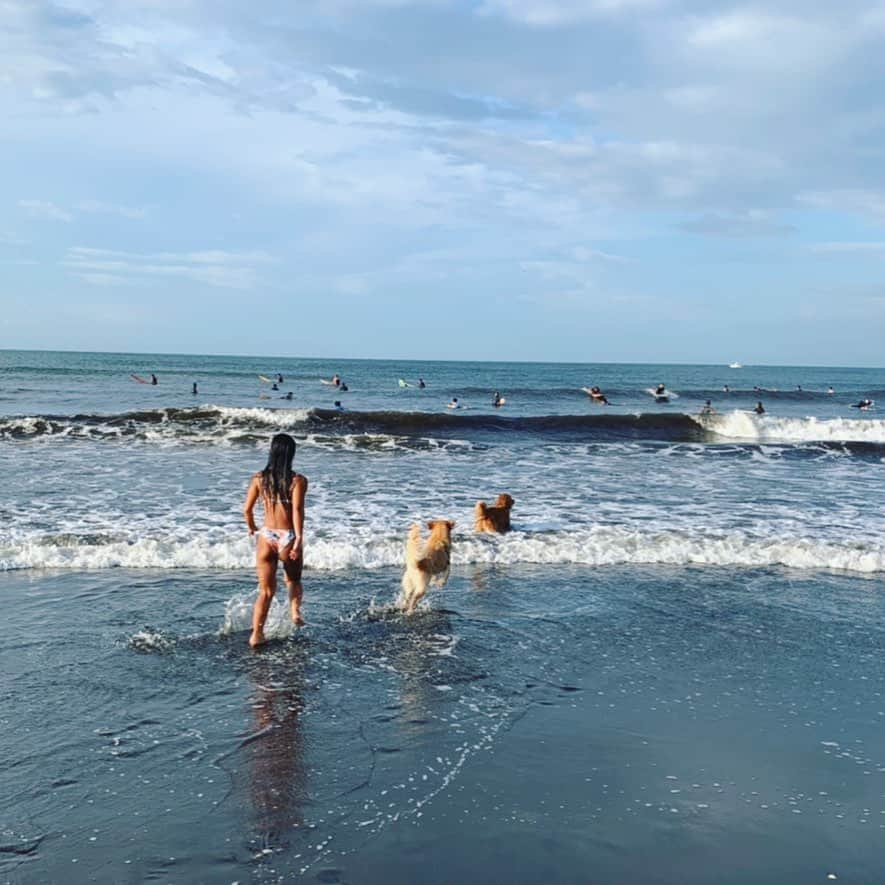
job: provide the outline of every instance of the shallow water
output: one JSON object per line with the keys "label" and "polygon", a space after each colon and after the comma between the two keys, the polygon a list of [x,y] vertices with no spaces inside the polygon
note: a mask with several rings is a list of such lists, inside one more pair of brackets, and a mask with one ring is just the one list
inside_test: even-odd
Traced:
{"label": "shallow water", "polygon": [[0,871],[5,881],[284,881],[295,875],[340,882],[584,881],[808,882],[833,872],[849,882],[878,882],[885,852],[885,712],[881,584],[828,574],[800,579],[784,571],[620,566],[606,568],[476,565],[460,570],[424,611],[408,619],[391,609],[399,572],[389,569],[315,575],[306,583],[308,627],[253,654],[245,648],[247,613],[237,602],[252,584],[250,574],[140,571],[8,573],[0,583],[6,617],[0,630],[0,662],[4,679],[0,740],[7,763],[0,809]]}

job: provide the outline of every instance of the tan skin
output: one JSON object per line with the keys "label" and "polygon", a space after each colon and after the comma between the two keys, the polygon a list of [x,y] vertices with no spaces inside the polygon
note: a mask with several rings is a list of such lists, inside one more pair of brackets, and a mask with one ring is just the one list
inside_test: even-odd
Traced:
{"label": "tan skin", "polygon": [[295,541],[278,551],[262,535],[257,535],[256,558],[256,569],[259,585],[259,593],[253,611],[252,633],[249,642],[250,646],[255,647],[265,642],[264,626],[277,584],[277,566],[280,561],[283,565],[285,580],[289,593],[290,611],[293,622],[298,626],[304,625],[301,610],[303,591],[301,572],[303,552],[304,507],[308,481],[303,475],[294,474],[289,493],[290,503],[276,501],[272,502],[262,493],[260,473],[254,475],[248,488],[243,511],[250,534],[255,536],[258,530],[254,517],[254,508],[260,497],[265,511],[264,528],[293,531],[296,537]]}

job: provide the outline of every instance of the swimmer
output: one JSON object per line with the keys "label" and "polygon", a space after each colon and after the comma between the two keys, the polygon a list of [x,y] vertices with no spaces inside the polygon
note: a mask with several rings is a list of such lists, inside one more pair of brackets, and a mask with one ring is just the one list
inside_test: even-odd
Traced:
{"label": "swimmer", "polygon": [[504,404],[501,397],[499,391],[495,390],[493,398],[493,406],[497,408]]}
{"label": "swimmer", "polygon": [[709,399],[705,401],[705,405],[701,408],[700,413],[702,415],[712,415],[716,414],[716,410],[713,407]]}
{"label": "swimmer", "polygon": [[866,398],[860,400],[857,404],[852,404],[851,408],[857,408],[861,410],[869,410],[873,405],[873,400]]}
{"label": "swimmer", "polygon": [[724,385],[723,390],[724,393],[728,394],[730,393],[730,389],[728,385]]}
{"label": "swimmer", "polygon": [[155,386],[158,384],[158,380],[155,374],[151,373],[151,380],[150,384]]}
{"label": "swimmer", "polygon": [[796,391],[798,392],[802,392],[802,388],[801,385],[797,385],[796,387]]}
{"label": "swimmer", "polygon": [[340,400],[336,400],[333,405],[334,405],[335,410],[339,411],[343,411],[345,409],[344,408]]}
{"label": "swimmer", "polygon": [[[277,565],[283,563],[285,582],[289,592],[290,616],[295,626],[302,626],[301,604],[303,595],[302,579],[305,496],[308,486],[307,477],[292,471],[292,463],[296,448],[295,440],[287,434],[276,434],[272,439],[267,465],[263,470],[253,475],[248,488],[243,511],[250,535],[257,538],[256,555],[256,569],[259,585],[259,593],[253,609],[252,632],[248,643],[254,648],[265,643],[264,626],[277,584]],[[254,507],[260,497],[264,510],[264,525],[258,530],[253,514]]]}
{"label": "swimmer", "polygon": [[761,401],[757,401],[757,403],[753,411],[758,415],[761,415],[765,413],[764,407]]}
{"label": "swimmer", "polygon": [[835,392],[832,386],[829,386],[827,390],[827,394],[831,396],[835,394]]}
{"label": "swimmer", "polygon": [[275,381],[271,386],[271,390],[276,391],[280,390],[279,389],[278,385]]}
{"label": "swimmer", "polygon": [[418,382],[418,389],[422,389],[426,388],[426,384],[423,379],[423,378],[419,377]]}
{"label": "swimmer", "polygon": [[460,405],[459,401],[457,397],[453,397],[449,403],[447,404],[447,408],[452,409],[459,409]]}
{"label": "swimmer", "polygon": [[279,372],[277,375],[277,382],[280,384],[284,383],[284,377]]}
{"label": "swimmer", "polygon": [[342,392],[347,392],[349,389],[347,385],[342,381],[339,379],[338,389]]}
{"label": "swimmer", "polygon": [[291,400],[293,399],[293,392],[290,391],[280,397],[280,399]]}
{"label": "swimmer", "polygon": [[198,387],[197,382],[193,382],[192,387],[192,395],[198,395]]}
{"label": "swimmer", "polygon": [[590,388],[590,395],[593,400],[598,402],[602,404],[610,404],[606,397],[598,386],[594,386]]}
{"label": "swimmer", "polygon": [[664,395],[666,393],[666,389],[665,384],[661,383],[655,388],[655,395],[658,396]]}

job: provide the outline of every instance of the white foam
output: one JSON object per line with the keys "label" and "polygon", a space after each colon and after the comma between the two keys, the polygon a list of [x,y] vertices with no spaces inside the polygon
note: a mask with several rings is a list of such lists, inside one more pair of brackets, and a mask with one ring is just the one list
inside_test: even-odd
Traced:
{"label": "white foam", "polygon": [[885,419],[847,419],[843,418],[819,419],[814,417],[798,418],[785,418],[736,410],[725,414],[699,415],[693,419],[707,431],[730,439],[763,442],[861,442],[877,444],[885,443]]}
{"label": "white foam", "polygon": [[[737,532],[654,531],[626,526],[591,526],[572,531],[514,532],[499,539],[455,534],[452,558],[453,567],[472,563],[507,564],[527,563],[599,566],[619,564],[647,564],[732,566],[753,568],[776,565],[799,569],[835,569],[864,573],[885,572],[885,548],[871,539],[853,542],[800,536]],[[188,568],[207,570],[251,569],[254,564],[254,545],[239,532],[210,545],[193,540],[143,538],[133,543],[113,542],[71,546],[29,542],[0,544],[0,570],[50,568],[86,570],[118,567],[161,569]],[[373,534],[347,541],[309,537],[305,546],[305,566],[307,570],[328,571],[381,568],[402,565],[403,538]]]}
{"label": "white foam", "polygon": [[[225,636],[251,629],[253,608],[257,591],[249,594],[240,594],[229,599],[226,604],[223,624],[218,635]],[[296,628],[291,620],[286,593],[278,591],[272,601],[264,627],[265,637],[270,640],[286,639],[293,634]]]}

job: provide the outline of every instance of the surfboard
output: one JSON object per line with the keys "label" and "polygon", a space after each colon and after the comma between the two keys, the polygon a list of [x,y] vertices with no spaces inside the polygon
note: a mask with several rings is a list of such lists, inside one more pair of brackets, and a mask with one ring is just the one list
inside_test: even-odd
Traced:
{"label": "surfboard", "polygon": [[398,378],[398,384],[400,388],[407,388],[411,386],[409,383],[404,380],[405,379],[400,378],[399,380]]}
{"label": "surfboard", "polygon": [[150,384],[150,381],[147,380],[133,373],[130,373],[132,379],[141,384]]}
{"label": "surfboard", "polygon": [[493,406],[498,407],[504,405],[507,401],[505,397],[500,397],[497,402],[493,402]]}
{"label": "surfboard", "polygon": [[264,375],[258,373],[257,377],[262,381],[266,383],[273,383],[272,379]]}
{"label": "surfboard", "polygon": [[670,400],[679,398],[678,394],[666,388],[661,394],[657,392],[656,388],[648,388],[644,391],[654,398],[656,402],[669,402]]}
{"label": "surfboard", "polygon": [[328,385],[335,386],[335,382],[329,379],[321,379],[323,378],[319,379],[322,384]]}

